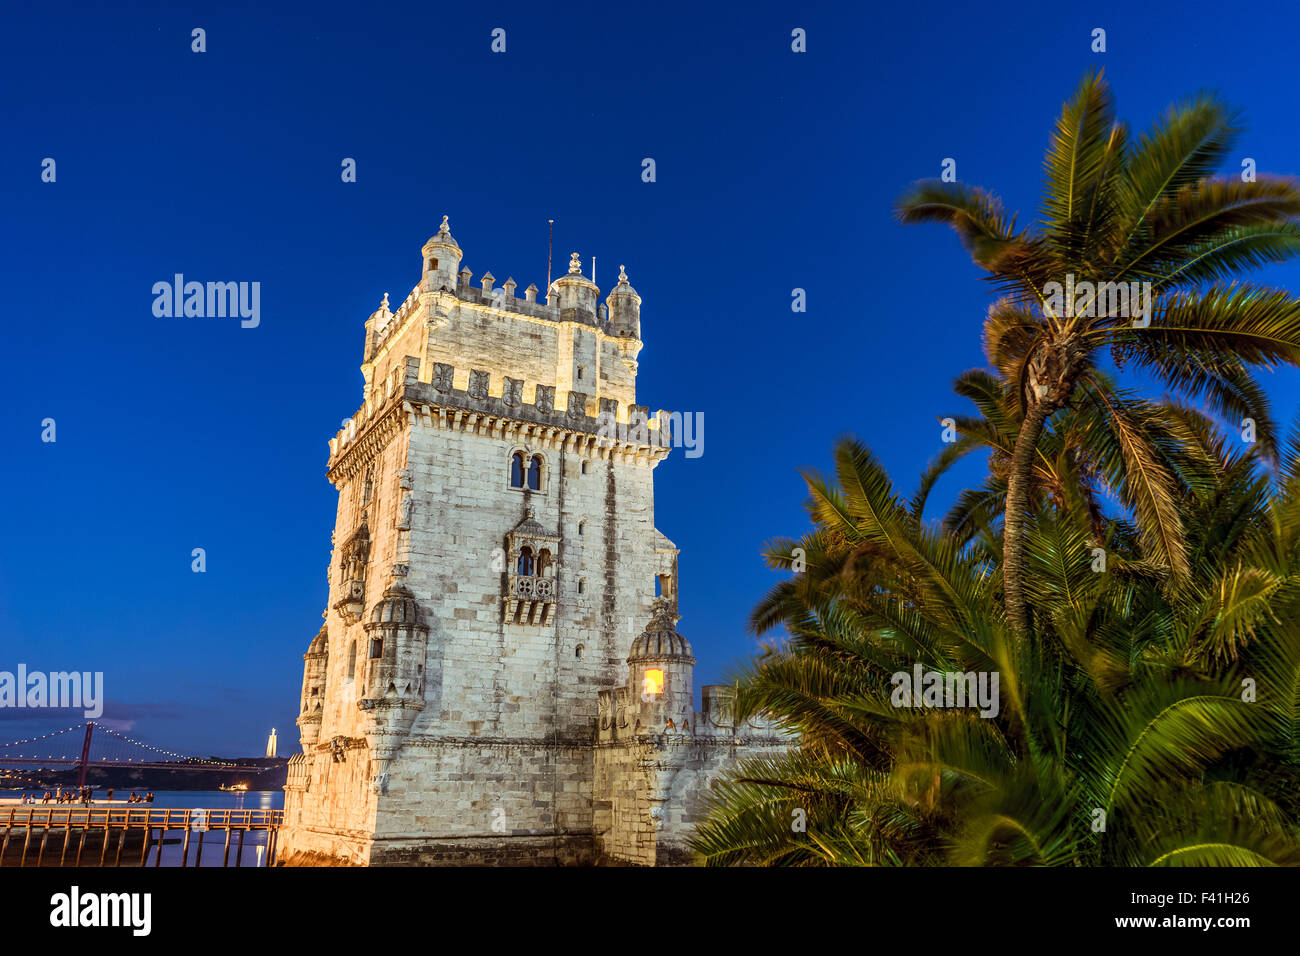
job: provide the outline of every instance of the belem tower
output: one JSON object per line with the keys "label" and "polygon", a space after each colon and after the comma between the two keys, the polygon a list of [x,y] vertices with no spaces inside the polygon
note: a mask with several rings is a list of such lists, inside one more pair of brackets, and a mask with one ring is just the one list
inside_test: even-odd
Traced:
{"label": "belem tower", "polygon": [[302,752],[290,760],[281,859],[293,864],[683,864],[704,792],[736,760],[781,750],[788,744],[762,719],[734,726],[730,687],[706,686],[695,710],[690,643],[677,632],[678,550],[654,525],[653,470],[673,446],[668,412],[651,416],[635,395],[641,300],[623,272],[604,302],[576,255],[539,302],[533,284],[519,298],[513,278],[498,288],[490,271],[475,285],[445,219],[421,250],[421,281],[394,312],[385,303],[365,321],[362,406],[332,441],[326,474],[339,493],[324,624],[306,651],[299,720]]}

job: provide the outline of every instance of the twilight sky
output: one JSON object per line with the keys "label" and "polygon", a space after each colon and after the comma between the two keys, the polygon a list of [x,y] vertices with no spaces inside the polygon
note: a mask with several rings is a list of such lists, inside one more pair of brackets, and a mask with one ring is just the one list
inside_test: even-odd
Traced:
{"label": "twilight sky", "polygon": [[[724,13],[714,4],[341,4],[324,0],[289,13],[246,2],[206,6],[135,2],[126,10],[11,3],[0,16],[0,275],[8,365],[1,381],[0,668],[104,671],[107,719],[139,739],[183,753],[258,754],[272,725],[293,752],[303,650],[319,628],[336,495],[324,477],[328,440],[359,404],[363,322],[387,291],[397,304],[419,279],[420,248],[446,213],[471,271],[545,286],[547,218],[555,219],[556,262],[595,256],[603,300],[622,262],[643,300],[639,401],[705,415],[704,456],[687,460],[679,450],[656,471],[658,527],[681,547],[681,629],[697,651],[696,692],[757,646],[744,628],[749,609],[777,578],[758,557],[765,539],[806,530],[799,467],[826,467],[835,437],[851,432],[871,443],[906,493],[941,444],[937,416],[965,409],[948,390],[953,376],[983,362],[979,329],[991,292],[948,230],[895,225],[891,203],[912,180],[938,175],[944,157],[956,158],[958,179],[992,188],[1032,221],[1050,125],[1087,66],[1105,66],[1124,119],[1141,129],[1171,102],[1210,87],[1244,110],[1247,129],[1236,152],[1274,174],[1300,171],[1294,83],[1278,81],[1296,58],[1300,8],[1270,8],[1266,30],[1250,14],[1195,0],[1134,10],[1131,3],[842,6],[753,2]],[[261,325],[244,330],[237,319],[155,318],[151,287],[173,277],[261,282]],[[0,742],[78,722],[77,714],[0,710]],[[1300,377],[1268,376],[1275,417],[1289,422],[1300,397]],[[975,461],[940,486],[930,506],[935,516],[981,468]],[[1258,280],[1300,288],[1300,266],[1256,275]],[[1092,28],[1107,29],[1107,53],[1090,52]],[[356,158],[357,183],[340,181],[342,158]],[[192,28],[206,29],[207,53],[191,53]],[[792,29],[807,30],[807,53],[791,52]],[[806,289],[807,313],[791,313],[793,288]],[[194,547],[206,549],[207,573],[191,573]],[[57,442],[40,441],[44,418],[56,419]],[[43,158],[56,160],[56,183],[41,182]],[[489,50],[496,27],[506,30],[506,53]],[[645,157],[656,160],[657,182],[641,182]]]}

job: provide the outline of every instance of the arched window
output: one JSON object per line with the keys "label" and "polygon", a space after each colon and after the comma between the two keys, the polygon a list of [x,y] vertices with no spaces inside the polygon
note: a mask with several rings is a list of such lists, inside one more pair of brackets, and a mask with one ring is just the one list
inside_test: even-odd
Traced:
{"label": "arched window", "polygon": [[348,652],[347,663],[346,679],[351,680],[355,679],[356,663],[356,643],[355,640],[350,643]]}
{"label": "arched window", "polygon": [[382,638],[372,638],[370,642],[370,660],[382,658],[383,652],[383,643]]}
{"label": "arched window", "polygon": [[522,452],[515,452],[511,458],[510,475],[510,488],[524,488],[524,456]]}
{"label": "arched window", "polygon": [[517,565],[517,573],[520,575],[530,576],[534,574],[534,564],[533,553],[530,547],[525,546],[521,550]]}
{"label": "arched window", "polygon": [[581,474],[586,475],[588,472],[588,463],[585,459],[581,463]]}
{"label": "arched window", "polygon": [[585,594],[585,579],[579,579],[577,590],[579,594]]}
{"label": "arched window", "polygon": [[548,576],[548,573],[551,569],[552,561],[551,552],[547,549],[543,549],[538,553],[536,572],[539,577],[544,576]]}
{"label": "arched window", "polygon": [[584,645],[580,644],[575,647],[575,659],[581,659],[584,657],[585,649]]}
{"label": "arched window", "polygon": [[527,476],[527,487],[531,490],[540,490],[542,475],[542,458],[538,455],[534,455],[529,464]]}
{"label": "arched window", "polygon": [[584,535],[585,533],[586,521],[580,521],[578,525],[578,535]]}

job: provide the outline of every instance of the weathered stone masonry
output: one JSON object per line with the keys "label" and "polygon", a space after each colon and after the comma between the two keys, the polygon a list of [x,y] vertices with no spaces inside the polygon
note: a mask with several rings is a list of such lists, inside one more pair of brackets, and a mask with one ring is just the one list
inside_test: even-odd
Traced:
{"label": "weathered stone masonry", "polygon": [[513,278],[497,289],[489,272],[475,289],[446,219],[422,250],[422,279],[394,313],[385,302],[365,323],[363,404],[331,443],[327,475],[339,492],[324,624],[305,654],[299,729],[303,753],[290,759],[282,858],[292,863],[395,864],[684,863],[702,792],[734,759],[783,747],[777,732],[761,722],[733,726],[727,688],[705,687],[701,712],[694,712],[691,647],[677,632],[677,548],[654,527],[652,474],[672,444],[667,415],[635,404],[641,301],[624,274],[601,306],[596,285],[582,275],[577,255],[540,304],[531,285],[520,300]]}

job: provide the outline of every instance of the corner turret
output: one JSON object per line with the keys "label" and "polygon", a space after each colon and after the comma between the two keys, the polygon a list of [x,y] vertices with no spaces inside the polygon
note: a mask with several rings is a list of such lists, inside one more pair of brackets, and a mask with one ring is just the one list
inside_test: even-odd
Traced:
{"label": "corner turret", "polygon": [[365,323],[365,341],[362,370],[368,387],[371,383],[373,368],[370,364],[375,354],[377,341],[385,331],[394,317],[389,306],[388,293],[384,293],[382,301],[378,309],[368,317]]}
{"label": "corner turret", "polygon": [[429,628],[425,623],[414,594],[402,581],[398,580],[388,586],[382,598],[372,609],[365,627],[368,649],[357,705],[367,716],[365,735],[376,760],[376,779],[386,774],[388,763],[402,747],[416,717],[424,707],[425,667]]}
{"label": "corner turret", "polygon": [[555,280],[548,291],[548,305],[558,305],[561,321],[574,321],[593,326],[597,325],[597,315],[596,308],[599,289],[593,282],[582,275],[580,257],[576,251],[572,255],[568,274]]}
{"label": "corner turret", "polygon": [[629,283],[624,266],[620,265],[619,281],[606,300],[609,317],[609,334],[618,337],[640,340],[640,314],[641,298]]}
{"label": "corner turret", "polygon": [[640,695],[639,703],[632,702],[633,734],[689,734],[693,711],[693,666],[695,662],[690,645],[675,629],[679,617],[672,602],[664,597],[654,601],[651,621],[644,632],[634,640],[627,658],[631,690]]}
{"label": "corner turret", "polygon": [[315,746],[319,738],[326,687],[328,644],[327,626],[323,625],[303,656],[304,664],[304,673],[301,699],[300,714],[296,722],[300,730],[300,741],[304,754]]}
{"label": "corner turret", "polygon": [[423,261],[421,283],[421,290],[427,292],[436,292],[444,289],[450,292],[456,291],[458,271],[464,254],[449,231],[448,216],[444,215],[438,233],[427,241],[422,250]]}

